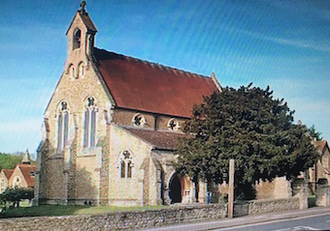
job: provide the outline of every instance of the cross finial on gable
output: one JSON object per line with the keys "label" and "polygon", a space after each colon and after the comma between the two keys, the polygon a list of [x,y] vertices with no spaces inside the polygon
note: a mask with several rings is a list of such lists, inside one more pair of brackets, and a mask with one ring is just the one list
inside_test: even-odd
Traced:
{"label": "cross finial on gable", "polygon": [[82,1],[80,5],[81,8],[80,11],[85,12],[85,8],[87,4],[86,1]]}

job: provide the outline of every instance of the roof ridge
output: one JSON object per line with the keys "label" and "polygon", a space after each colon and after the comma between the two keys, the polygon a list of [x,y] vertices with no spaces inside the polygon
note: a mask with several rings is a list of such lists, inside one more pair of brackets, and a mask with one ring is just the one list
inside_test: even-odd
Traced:
{"label": "roof ridge", "polygon": [[108,50],[95,47],[94,49],[99,49],[97,50],[103,51],[114,54],[120,56],[129,60],[132,60],[137,62],[141,62],[146,64],[154,68],[155,68],[155,66],[160,68],[163,69],[171,70],[175,72],[179,72],[183,74],[187,74],[191,76],[194,76],[204,78],[210,78],[210,77],[205,75],[199,74],[184,70],[174,67],[168,66],[158,63],[146,60],[144,60],[134,57],[122,54],[117,53],[112,51],[108,51]]}

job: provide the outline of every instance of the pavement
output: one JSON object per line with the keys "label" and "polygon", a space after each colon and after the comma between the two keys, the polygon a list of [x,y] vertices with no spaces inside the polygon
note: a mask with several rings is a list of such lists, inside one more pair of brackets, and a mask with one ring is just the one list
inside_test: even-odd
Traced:
{"label": "pavement", "polygon": [[[253,224],[268,222],[282,220],[288,220],[297,218],[310,217],[319,215],[323,215],[330,214],[330,207],[315,207],[307,209],[299,210],[293,210],[278,212],[262,214],[251,215],[229,219],[229,218],[213,221],[204,222],[196,223],[182,224],[170,226],[154,228],[148,230],[181,230],[185,230],[194,231],[201,230],[224,229],[245,226]],[[207,229],[204,228],[207,227]]]}

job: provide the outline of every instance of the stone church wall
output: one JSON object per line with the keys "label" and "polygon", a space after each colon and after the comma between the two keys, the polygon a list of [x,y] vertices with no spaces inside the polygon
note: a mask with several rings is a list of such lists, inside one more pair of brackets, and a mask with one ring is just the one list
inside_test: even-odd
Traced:
{"label": "stone church wall", "polygon": [[65,180],[64,178],[65,176],[63,173],[64,169],[63,168],[63,159],[59,158],[54,159],[56,158],[53,157],[53,158],[43,163],[44,167],[42,174],[43,174],[43,189],[41,194],[40,195],[40,202],[42,205],[45,201],[46,203],[45,199],[48,199],[47,203],[53,204],[64,203],[64,201],[66,197],[66,185],[64,184]]}
{"label": "stone church wall", "polygon": [[[109,178],[110,191],[109,202],[114,205],[123,206],[142,205],[148,203],[150,199],[152,183],[154,180],[150,174],[151,168],[151,160],[150,155],[151,147],[125,130],[115,125],[111,126],[111,133],[110,137],[111,141],[110,151]],[[129,151],[132,156],[133,165],[131,178],[121,178],[120,173],[120,160],[121,156],[124,151]]]}
{"label": "stone church wall", "polygon": [[155,118],[153,114],[149,113],[121,109],[115,109],[113,112],[113,122],[116,124],[120,125],[124,125],[133,126],[133,119],[136,114],[140,114],[144,117],[146,122],[143,127],[145,128],[149,128],[154,130],[155,126]]}
{"label": "stone church wall", "polygon": [[132,121],[134,116],[137,114],[139,114],[143,115],[146,121],[146,122],[143,127],[145,128],[149,128],[155,130],[169,131],[168,124],[169,120],[173,118],[177,119],[179,123],[180,129],[177,131],[181,131],[183,124],[186,120],[181,118],[173,117],[162,115],[158,115],[150,113],[136,111],[121,109],[115,109],[113,112],[113,121],[115,124],[122,125],[134,126]]}

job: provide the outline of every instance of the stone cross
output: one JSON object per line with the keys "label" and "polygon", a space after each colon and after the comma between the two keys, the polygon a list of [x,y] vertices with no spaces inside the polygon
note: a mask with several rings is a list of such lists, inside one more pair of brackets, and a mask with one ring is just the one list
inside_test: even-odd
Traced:
{"label": "stone cross", "polygon": [[85,8],[87,3],[85,2],[87,1],[82,1],[80,5],[81,9],[80,10],[84,12],[85,12]]}

